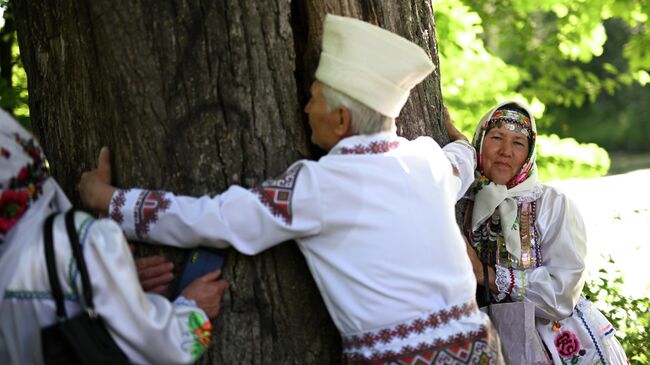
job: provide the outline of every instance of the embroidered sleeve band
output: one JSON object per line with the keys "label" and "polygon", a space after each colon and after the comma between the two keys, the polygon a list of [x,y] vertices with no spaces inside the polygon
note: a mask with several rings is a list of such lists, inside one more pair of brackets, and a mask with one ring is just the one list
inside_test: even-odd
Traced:
{"label": "embroidered sleeve band", "polygon": [[159,215],[169,209],[171,205],[171,199],[167,195],[168,193],[158,191],[134,189],[128,190],[117,190],[114,194],[109,207],[109,216],[120,225],[128,237],[133,237],[144,240],[148,238],[149,233],[153,225],[157,223],[159,219]]}
{"label": "embroidered sleeve band", "polygon": [[279,178],[266,181],[257,188],[248,189],[235,185],[218,195],[196,197],[177,195],[167,192],[137,189],[119,190],[114,193],[109,209],[110,216],[119,224],[128,238],[159,243],[178,247],[191,248],[199,245],[220,248],[231,245],[244,254],[255,254],[281,242],[291,239],[316,234],[321,228],[321,214],[318,184],[304,163],[300,162],[293,165]]}

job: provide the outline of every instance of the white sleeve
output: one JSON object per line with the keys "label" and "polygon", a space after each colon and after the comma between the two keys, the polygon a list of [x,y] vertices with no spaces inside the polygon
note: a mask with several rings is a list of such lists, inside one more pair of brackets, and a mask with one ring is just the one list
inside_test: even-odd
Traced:
{"label": "white sleeve", "polygon": [[476,166],[476,152],[473,146],[464,140],[458,140],[444,145],[443,149],[454,170],[454,174],[460,181],[460,189],[457,195],[457,200],[463,197],[468,189],[474,181],[474,173]]}
{"label": "white sleeve", "polygon": [[[126,241],[120,228],[110,220],[86,220],[81,231],[80,238],[92,285],[95,308],[118,345],[132,362],[138,364],[188,364],[194,362],[207,348],[211,340],[211,324],[204,312],[192,302],[182,298],[172,303],[160,295],[144,293],[139,282],[135,265]],[[76,288],[81,288],[80,279],[77,273],[75,277]]]}
{"label": "white sleeve", "polygon": [[157,242],[173,246],[184,247],[209,246],[221,248],[231,245],[242,253],[252,255],[284,241],[316,234],[320,232],[322,215],[318,185],[306,162],[299,162],[291,166],[280,178],[267,180],[258,187],[247,189],[234,185],[223,193],[213,197],[205,196],[198,198],[183,196],[177,196],[172,193],[137,189],[115,191],[109,210],[111,218],[119,223],[129,238]]}
{"label": "white sleeve", "polygon": [[501,281],[503,287],[508,282],[513,282],[511,297],[515,300],[523,300],[530,301],[536,305],[537,316],[551,320],[559,320],[568,317],[577,303],[584,285],[584,277],[586,250],[586,233],[581,216],[576,206],[564,195],[551,188],[545,187],[545,191],[538,203],[536,225],[540,235],[539,239],[542,257],[542,266],[532,269],[522,270],[510,270],[498,267],[497,282]]}

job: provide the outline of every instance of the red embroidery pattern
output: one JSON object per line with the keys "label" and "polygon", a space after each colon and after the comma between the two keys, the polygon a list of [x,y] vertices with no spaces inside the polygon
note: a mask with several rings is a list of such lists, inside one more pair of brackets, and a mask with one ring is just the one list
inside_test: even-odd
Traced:
{"label": "red embroidery pattern", "polygon": [[251,192],[257,194],[261,202],[270,209],[273,215],[282,219],[287,225],[291,225],[292,219],[292,204],[293,192],[299,171],[303,165],[296,165],[285,172],[285,174],[276,179],[270,179],[263,182],[260,186],[252,188]]}
{"label": "red embroidery pattern", "polygon": [[145,238],[149,231],[150,225],[158,221],[158,214],[168,209],[171,205],[171,201],[165,197],[165,193],[158,191],[148,191],[146,190],[141,192],[135,205],[134,214],[135,233],[140,239]]}
{"label": "red embroidery pattern", "polygon": [[510,295],[511,295],[514,288],[515,283],[514,272],[512,268],[512,267],[509,268],[510,280],[510,284],[508,288],[507,294]]}
{"label": "red embroidery pattern", "polygon": [[343,147],[341,149],[341,154],[376,154],[388,152],[389,150],[397,148],[399,145],[399,141],[373,141],[367,146],[359,144],[351,148]]}
{"label": "red embroidery pattern", "polygon": [[478,309],[475,300],[458,306],[454,306],[449,310],[444,309],[430,314],[426,319],[422,318],[414,320],[409,324],[400,324],[392,328],[388,328],[373,332],[367,332],[363,335],[347,336],[343,337],[343,345],[344,351],[352,351],[364,347],[372,347],[378,343],[386,344],[396,338],[403,339],[414,333],[417,334],[422,333],[425,329],[429,328],[433,329],[446,324],[452,320],[457,320],[464,316],[468,316],[475,313]]}
{"label": "red embroidery pattern", "polygon": [[111,205],[112,209],[109,217],[116,222],[121,225],[124,220],[124,216],[121,210],[121,208],[125,205],[126,201],[126,194],[129,190],[118,190],[116,194],[114,194],[113,198],[110,205]]}
{"label": "red embroidery pattern", "polygon": [[404,346],[399,353],[393,351],[377,352],[373,353],[371,357],[365,357],[359,353],[348,354],[345,363],[350,365],[357,364],[369,364],[371,361],[373,365],[395,364],[406,365],[431,365],[464,364],[496,364],[500,356],[498,348],[494,342],[494,336],[484,326],[477,331],[456,334],[446,340],[438,339],[433,344],[420,343],[415,346]]}

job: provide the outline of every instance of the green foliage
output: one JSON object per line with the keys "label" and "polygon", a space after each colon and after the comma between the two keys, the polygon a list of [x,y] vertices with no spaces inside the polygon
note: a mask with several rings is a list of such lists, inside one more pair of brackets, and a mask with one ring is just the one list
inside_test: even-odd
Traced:
{"label": "green foliage", "polygon": [[610,159],[607,151],[593,143],[585,144],[581,144],[571,138],[560,139],[557,135],[553,135],[545,136],[543,135],[538,137],[537,142],[538,153],[537,162],[539,173],[539,179],[542,181],[548,181],[556,179],[577,178],[575,177],[586,178],[599,177],[606,174],[610,166]]}
{"label": "green foliage", "polygon": [[[650,86],[634,82],[624,74],[619,74],[618,78],[623,82],[629,82],[627,86],[619,87],[614,86],[610,93],[601,93],[594,104],[586,103],[580,107],[574,106],[567,108],[550,108],[545,115],[545,119],[551,122],[546,124],[546,132],[555,133],[564,136],[570,136],[584,142],[595,142],[609,151],[641,152],[649,150],[650,126],[646,117],[650,112],[650,104],[646,103],[650,96]],[[631,29],[621,20],[610,19],[605,24],[608,35],[608,40],[605,45],[604,54],[585,67],[592,69],[597,69],[601,66],[608,74],[613,74],[627,67],[623,57],[624,45],[630,37]],[[644,75],[650,80],[646,72],[642,71],[638,73]],[[646,80],[642,78],[640,82]]]}
{"label": "green foliage", "polygon": [[21,61],[17,43],[13,43],[12,50],[12,86],[4,79],[0,78],[0,108],[7,110],[11,110],[15,118],[29,129],[30,125],[28,100],[27,77]]}
{"label": "green foliage", "polygon": [[435,11],[436,30],[439,40],[439,53],[441,72],[441,81],[446,104],[450,111],[451,116],[458,128],[466,132],[473,130],[481,115],[494,105],[500,100],[508,98],[520,98],[520,95],[512,91],[521,81],[519,72],[515,67],[507,65],[502,59],[491,54],[486,50],[480,36],[483,32],[479,15],[466,6],[459,0],[445,0],[434,3]]}
{"label": "green foliage", "polygon": [[610,321],[618,331],[617,335],[626,352],[632,364],[640,364],[645,365],[650,364],[650,356],[647,352],[647,345],[650,341],[650,310],[650,298],[646,297],[631,298],[621,294],[624,282],[622,275],[615,267],[615,263],[610,257],[606,266],[600,269],[597,276],[587,283],[583,293],[591,299],[594,304]]}
{"label": "green foliage", "polygon": [[0,65],[3,69],[3,75],[10,74],[10,78],[0,78],[0,108],[10,111],[18,121],[28,128],[31,127],[29,116],[27,78],[21,59],[15,31],[11,27],[8,31],[4,24],[12,19],[13,16],[9,10],[7,1],[0,0],[0,23],[1,47],[6,47],[10,50],[11,58],[9,64],[4,64]]}
{"label": "green foliage", "polygon": [[[640,85],[650,82],[650,36],[646,30],[650,5],[646,0],[594,0],[590,1],[548,0],[535,1],[513,0],[507,2],[492,0],[436,0],[433,4],[439,43],[440,73],[445,103],[455,124],[470,137],[481,116],[497,103],[509,98],[525,102],[530,106],[536,118],[540,139],[539,167],[542,179],[601,176],[607,173],[609,162],[606,151],[589,144],[579,144],[573,139],[560,140],[557,136],[543,137],[550,132],[566,134],[556,128],[559,107],[592,105],[602,93],[613,94],[633,84]],[[602,55],[607,37],[605,21],[615,18],[633,30],[629,39],[616,39],[625,50],[625,59],[600,62],[592,62]],[[607,129],[620,121],[615,118],[610,120],[599,119],[599,128]],[[581,130],[588,136],[594,125],[583,126]],[[582,137],[580,141],[594,141]],[[550,112],[550,118],[541,118]],[[630,129],[619,129],[627,133]]]}
{"label": "green foliage", "polygon": [[[601,91],[610,91],[624,83],[625,79],[639,79],[650,66],[650,54],[647,50],[650,43],[650,37],[647,31],[648,14],[650,9],[647,0],[597,0],[583,1],[561,0],[539,0],[534,2],[519,0],[509,2],[476,0],[463,0],[478,15],[486,32],[481,36],[491,52],[502,58],[505,62],[518,68],[522,75],[522,82],[516,90],[529,99],[536,97],[545,104],[570,105],[580,106],[586,101],[594,102]],[[635,30],[625,45],[627,59],[630,67],[609,74],[601,68],[597,70],[587,69],[582,66],[603,53],[603,47],[607,37],[603,22],[614,18],[619,19]]]}

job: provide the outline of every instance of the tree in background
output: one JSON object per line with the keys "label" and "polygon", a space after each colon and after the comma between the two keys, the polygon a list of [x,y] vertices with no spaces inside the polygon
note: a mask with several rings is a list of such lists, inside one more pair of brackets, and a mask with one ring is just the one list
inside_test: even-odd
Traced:
{"label": "tree in background", "polygon": [[[322,22],[326,12],[357,17],[378,24],[420,44],[437,63],[437,49],[431,2],[422,2],[245,0],[204,2],[195,0],[173,1],[139,0],[121,1],[97,0],[89,1],[67,0],[48,2],[14,0],[13,5],[22,57],[29,80],[31,121],[51,162],[52,173],[69,196],[75,196],[74,188],[81,172],[93,166],[101,145],[112,147],[115,185],[169,190],[188,195],[217,194],[232,183],[250,187],[284,171],[294,160],[319,155],[310,145],[307,119],[302,110],[318,59]],[[231,251],[226,259],[225,277],[233,282],[216,325],[216,343],[201,363],[250,364],[311,364],[340,363],[340,340],[296,245],[285,243],[252,258]],[[414,90],[398,121],[399,133],[405,136],[432,135],[442,143],[440,75],[436,72]],[[140,245],[139,252],[162,251],[182,262],[184,253]]]}
{"label": "tree in background", "polygon": [[[615,89],[598,95],[595,102],[587,102],[580,105],[549,109],[546,114],[552,123],[548,123],[548,131],[554,133],[565,136],[571,136],[581,141],[588,142],[594,142],[611,152],[622,152],[626,153],[645,152],[650,151],[650,125],[647,121],[647,115],[650,115],[650,88],[645,84],[646,80],[642,78],[641,82],[632,82],[628,85],[624,84],[615,85]],[[629,70],[629,63],[625,56],[635,30],[625,22],[619,19],[608,19],[604,24],[607,36],[602,55],[593,59],[590,63],[582,65],[582,68],[594,73],[600,78],[606,79],[612,70]],[[646,75],[642,71],[639,75]],[[615,124],[606,123],[611,121]]]}

